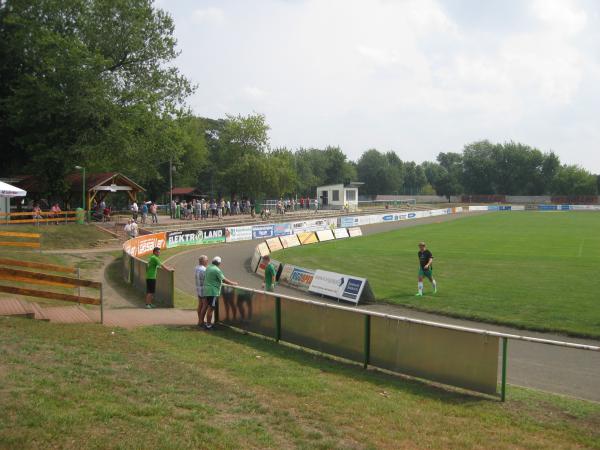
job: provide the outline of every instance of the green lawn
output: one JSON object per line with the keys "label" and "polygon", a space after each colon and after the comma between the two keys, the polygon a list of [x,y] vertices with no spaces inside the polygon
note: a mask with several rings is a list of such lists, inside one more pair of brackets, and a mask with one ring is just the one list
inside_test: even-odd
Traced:
{"label": "green lawn", "polygon": [[208,333],[185,328],[152,327],[128,331],[93,325],[60,325],[24,319],[0,317],[0,448],[22,449],[145,448],[454,448],[600,448],[600,405],[511,387],[507,403],[454,392],[338,362],[248,335],[225,330]]}
{"label": "green lawn", "polygon": [[[453,221],[412,227],[364,237],[288,249],[277,253],[276,259],[310,268],[319,268],[368,278],[377,299],[429,311],[537,330],[548,330],[583,336],[600,338],[600,214],[583,212],[504,212],[468,217]],[[434,275],[438,283],[438,295],[431,295],[431,288],[426,280],[425,298],[416,298],[417,242],[425,240],[434,256]]]}
{"label": "green lawn", "polygon": [[[39,226],[29,225],[0,225],[0,231],[10,231],[32,233],[40,233],[42,250],[66,249],[89,248],[91,244],[99,240],[111,239],[113,236],[100,230],[96,227],[92,225],[80,225],[72,223],[57,225],[51,224],[49,225],[43,224]],[[2,237],[1,240],[6,241],[10,240],[15,241],[29,241],[32,239],[24,238],[10,238]],[[2,248],[6,251],[13,251]],[[17,250],[22,252],[22,249]]]}

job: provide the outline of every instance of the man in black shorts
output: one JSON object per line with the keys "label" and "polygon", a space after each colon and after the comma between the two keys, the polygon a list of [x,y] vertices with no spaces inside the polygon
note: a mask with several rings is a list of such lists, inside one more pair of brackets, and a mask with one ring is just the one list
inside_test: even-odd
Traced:
{"label": "man in black shorts", "polygon": [[431,252],[426,248],[426,245],[423,241],[418,244],[419,249],[418,256],[419,260],[418,287],[418,292],[415,296],[423,296],[423,278],[425,277],[429,279],[433,286],[433,293],[435,294],[437,291],[437,284],[433,276],[433,270],[432,266],[433,260],[433,256]]}

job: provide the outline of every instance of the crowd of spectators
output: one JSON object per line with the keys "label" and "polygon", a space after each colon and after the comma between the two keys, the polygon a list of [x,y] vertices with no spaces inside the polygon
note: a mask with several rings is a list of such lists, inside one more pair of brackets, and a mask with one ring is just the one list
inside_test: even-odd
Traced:
{"label": "crowd of spectators", "polygon": [[183,200],[180,202],[172,201],[170,205],[170,214],[172,219],[193,220],[221,219],[225,216],[229,216],[245,214],[254,214],[254,203],[249,200],[236,200],[214,199],[194,199],[190,201]]}

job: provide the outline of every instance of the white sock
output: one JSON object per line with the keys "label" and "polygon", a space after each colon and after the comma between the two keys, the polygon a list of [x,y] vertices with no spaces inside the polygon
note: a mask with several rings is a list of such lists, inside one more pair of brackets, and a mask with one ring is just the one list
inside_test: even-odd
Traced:
{"label": "white sock", "polygon": [[418,282],[418,292],[422,294],[423,292],[423,282]]}
{"label": "white sock", "polygon": [[434,290],[437,290],[437,284],[435,280],[432,281],[432,282]]}

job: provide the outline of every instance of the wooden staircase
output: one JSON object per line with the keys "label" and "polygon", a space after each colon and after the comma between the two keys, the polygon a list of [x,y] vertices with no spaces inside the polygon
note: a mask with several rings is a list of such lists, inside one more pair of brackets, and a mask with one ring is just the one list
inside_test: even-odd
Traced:
{"label": "wooden staircase", "polygon": [[88,310],[79,305],[68,306],[44,307],[34,302],[29,302],[24,300],[12,299],[0,299],[0,316],[4,316],[21,317],[57,323],[92,323],[97,321],[95,311]]}

